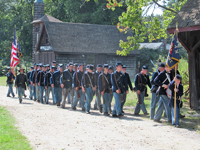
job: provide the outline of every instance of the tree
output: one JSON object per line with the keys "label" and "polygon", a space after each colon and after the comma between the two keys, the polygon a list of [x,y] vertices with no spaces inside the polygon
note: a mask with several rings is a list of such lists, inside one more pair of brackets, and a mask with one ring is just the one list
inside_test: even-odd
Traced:
{"label": "tree", "polygon": [[[167,27],[183,5],[184,5],[187,0],[134,0],[107,0],[107,8],[113,10],[113,11],[118,7],[125,5],[127,6],[126,12],[123,12],[121,16],[119,18],[119,23],[117,24],[117,28],[118,28],[120,32],[125,32],[125,34],[128,30],[132,30],[133,36],[127,38],[127,42],[126,42],[122,40],[119,42],[122,49],[122,51],[117,50],[117,54],[122,55],[127,55],[132,50],[138,49],[139,47],[139,43],[144,42],[144,40],[148,39],[149,43],[156,39],[167,38]],[[155,11],[154,7],[159,7],[163,9],[162,20],[157,16],[152,15],[148,16],[146,15],[153,6],[153,12]],[[145,18],[149,17],[149,19]]]}

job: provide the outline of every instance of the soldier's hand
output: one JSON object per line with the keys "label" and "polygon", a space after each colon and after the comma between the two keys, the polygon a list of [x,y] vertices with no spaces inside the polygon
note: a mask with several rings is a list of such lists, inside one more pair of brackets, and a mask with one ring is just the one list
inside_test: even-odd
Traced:
{"label": "soldier's hand", "polygon": [[35,84],[32,85],[35,86]]}
{"label": "soldier's hand", "polygon": [[93,91],[96,91],[96,87],[93,87]]}
{"label": "soldier's hand", "polygon": [[126,93],[129,94],[129,91],[127,89]]}
{"label": "soldier's hand", "polygon": [[15,86],[16,88],[18,87],[16,86]]}
{"label": "soldier's hand", "polygon": [[82,87],[82,90],[85,94],[85,89],[86,88]]}
{"label": "soldier's hand", "polygon": [[115,91],[119,94],[121,93],[120,89],[119,88],[118,90]]}
{"label": "soldier's hand", "polygon": [[176,92],[178,92],[178,89],[176,88],[173,90]]}
{"label": "soldier's hand", "polygon": [[38,86],[40,86],[40,83],[38,83]]}
{"label": "soldier's hand", "polygon": [[64,88],[64,84],[61,84],[61,88]]}
{"label": "soldier's hand", "polygon": [[101,94],[104,95],[104,91],[102,91]]}
{"label": "soldier's hand", "polygon": [[47,86],[45,86],[46,91],[47,90]]}
{"label": "soldier's hand", "polygon": [[79,87],[74,88],[76,89],[77,92],[79,89]]}
{"label": "soldier's hand", "polygon": [[140,95],[140,90],[137,90],[137,94]]}
{"label": "soldier's hand", "polygon": [[31,85],[33,85],[33,82],[31,80]]}
{"label": "soldier's hand", "polygon": [[169,86],[164,84],[162,87],[164,87],[164,89],[167,89],[168,87]]}
{"label": "soldier's hand", "polygon": [[51,87],[54,88],[54,84],[51,84]]}

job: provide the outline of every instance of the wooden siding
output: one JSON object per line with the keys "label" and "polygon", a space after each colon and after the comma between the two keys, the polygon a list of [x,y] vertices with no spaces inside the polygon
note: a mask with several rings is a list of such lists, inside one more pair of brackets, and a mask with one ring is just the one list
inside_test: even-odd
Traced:
{"label": "wooden siding", "polygon": [[[88,64],[92,64],[91,63],[95,65],[100,63],[101,64],[107,63],[108,64],[113,66],[115,71],[115,66],[116,62],[120,61],[121,62],[127,66],[127,71],[132,79],[133,79],[136,73],[136,56],[127,56],[125,57],[113,55],[88,55],[83,55],[85,56],[79,54],[75,55],[71,54],[57,54],[56,58],[57,64],[62,63],[65,65],[66,65],[70,62],[77,63],[83,63],[84,61],[84,65]],[[94,60],[92,59],[97,58]]]}

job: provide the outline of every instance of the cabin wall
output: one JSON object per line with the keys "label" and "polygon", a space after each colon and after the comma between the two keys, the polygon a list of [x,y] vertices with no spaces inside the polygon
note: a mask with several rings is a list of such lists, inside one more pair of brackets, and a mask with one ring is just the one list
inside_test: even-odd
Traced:
{"label": "cabin wall", "polygon": [[33,55],[34,61],[34,62],[38,63],[49,64],[51,65],[52,61],[55,60],[55,56],[54,52],[50,51],[45,51],[43,52],[36,53]]}
{"label": "cabin wall", "polygon": [[78,55],[70,54],[57,54],[56,57],[57,64],[61,63],[65,65],[66,66],[69,62],[78,63],[83,63],[84,61],[84,65],[91,64],[95,65],[96,66],[98,64],[108,64],[114,67],[114,71],[115,70],[115,66],[116,62],[120,62],[125,65],[127,66],[127,71],[132,79],[133,79],[136,73],[136,56],[125,56],[127,57],[121,56],[112,55],[100,54],[83,54],[85,55],[77,54]]}

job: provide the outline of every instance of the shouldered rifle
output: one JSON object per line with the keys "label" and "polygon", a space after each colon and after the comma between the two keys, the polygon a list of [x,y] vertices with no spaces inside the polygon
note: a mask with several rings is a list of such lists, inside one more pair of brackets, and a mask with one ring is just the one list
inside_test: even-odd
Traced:
{"label": "shouldered rifle", "polygon": [[[75,68],[75,74],[76,84],[77,86],[78,85],[78,89],[75,91],[77,91],[77,95],[78,99],[80,98],[79,89],[80,85],[80,81],[78,80],[77,67],[76,65]],[[76,87],[75,88],[76,90]],[[78,84],[77,84],[77,83],[78,83]]]}
{"label": "shouldered rifle", "polygon": [[85,93],[86,91],[85,78],[85,69],[83,64],[83,87],[85,91],[84,94],[84,101],[86,101],[86,97]]}
{"label": "shouldered rifle", "polygon": [[[103,93],[105,93],[105,86],[106,86],[105,82],[104,73],[102,73],[102,83],[103,89]],[[103,97],[103,104],[105,104],[105,101],[104,94],[102,95]]]}
{"label": "shouldered rifle", "polygon": [[154,67],[158,73],[159,75],[159,72],[152,60],[150,60]]}
{"label": "shouldered rifle", "polygon": [[[140,83],[141,79],[140,70],[140,64],[138,67],[138,86],[139,90],[141,90],[141,86]],[[141,99],[140,94],[137,93],[138,97],[138,100],[139,104],[143,104],[142,103]]]}
{"label": "shouldered rifle", "polygon": [[[64,85],[64,73],[62,73],[62,84]],[[63,86],[62,92],[63,97],[64,95],[64,87]]]}

